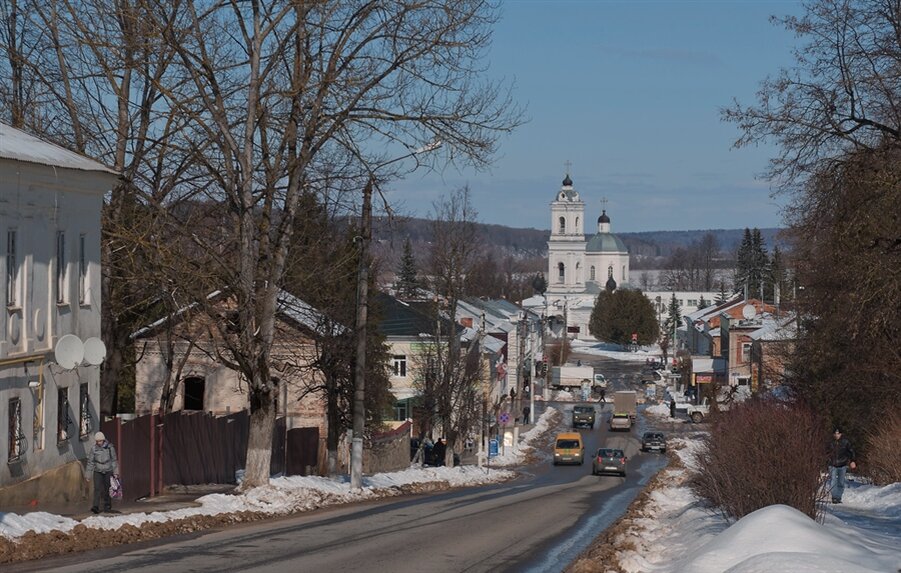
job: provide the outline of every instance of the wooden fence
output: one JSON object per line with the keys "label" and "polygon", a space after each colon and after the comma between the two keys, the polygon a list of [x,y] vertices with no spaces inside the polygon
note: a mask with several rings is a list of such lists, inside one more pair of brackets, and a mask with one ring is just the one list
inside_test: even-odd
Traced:
{"label": "wooden fence", "polygon": [[[218,483],[236,483],[236,471],[245,467],[247,445],[249,434],[249,414],[245,411],[230,415],[217,417],[207,413],[178,411],[161,417],[153,413],[124,422],[117,418],[103,423],[101,429],[115,445],[119,454],[120,470],[125,495],[130,499],[158,495],[167,485],[188,485]],[[318,428],[299,428],[286,431],[286,420],[281,418],[276,420],[270,469],[272,474],[303,475],[316,472],[319,446]]]}

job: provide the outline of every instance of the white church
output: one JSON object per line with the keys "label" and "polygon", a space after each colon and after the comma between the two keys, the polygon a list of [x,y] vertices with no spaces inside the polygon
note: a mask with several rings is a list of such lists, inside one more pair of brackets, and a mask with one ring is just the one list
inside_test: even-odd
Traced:
{"label": "white church", "polygon": [[[611,232],[611,221],[604,208],[597,220],[596,233],[585,235],[585,204],[574,187],[572,179],[567,174],[557,195],[551,203],[551,234],[548,242],[549,266],[547,276],[548,288],[546,294],[548,316],[557,316],[566,321],[570,337],[591,338],[588,327],[591,313],[597,294],[606,287],[615,288],[627,285],[629,274],[629,252],[621,239]],[[534,307],[545,304],[542,297],[534,297],[523,303],[537,310],[543,310]]]}

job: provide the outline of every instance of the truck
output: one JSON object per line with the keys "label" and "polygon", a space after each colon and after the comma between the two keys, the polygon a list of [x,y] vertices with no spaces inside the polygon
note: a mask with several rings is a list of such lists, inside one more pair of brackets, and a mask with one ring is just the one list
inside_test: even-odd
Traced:
{"label": "truck", "polygon": [[591,366],[579,366],[566,365],[562,366],[555,366],[551,368],[550,385],[552,389],[559,390],[581,391],[583,381],[588,380],[590,385],[594,378],[594,368]]}
{"label": "truck", "polygon": [[620,414],[624,413],[628,414],[631,420],[634,421],[637,415],[637,395],[635,391],[618,391],[614,393],[613,402],[614,406],[613,410],[614,414]]}
{"label": "truck", "polygon": [[[697,405],[689,404],[686,410],[687,415],[693,423],[701,423],[710,414],[710,406],[708,398],[704,398],[703,402]],[[719,402],[717,403],[719,410],[724,411],[729,409],[729,403]]]}
{"label": "truck", "polygon": [[591,428],[593,428],[595,420],[595,410],[593,406],[576,405],[573,409],[573,427],[576,428],[580,426]]}

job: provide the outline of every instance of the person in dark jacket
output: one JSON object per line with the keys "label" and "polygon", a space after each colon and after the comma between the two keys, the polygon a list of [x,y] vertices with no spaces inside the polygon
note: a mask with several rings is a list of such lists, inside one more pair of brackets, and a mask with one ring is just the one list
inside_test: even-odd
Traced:
{"label": "person in dark jacket", "polygon": [[110,479],[114,474],[118,479],[118,465],[115,447],[107,441],[103,432],[96,432],[95,437],[95,442],[88,453],[85,479],[89,482],[93,479],[93,504],[90,510],[96,514],[100,512],[100,502],[103,501],[103,511],[111,512]]}
{"label": "person in dark jacket", "polygon": [[856,468],[855,453],[848,439],[843,437],[840,428],[836,427],[833,434],[833,439],[830,443],[828,449],[832,503],[841,503],[845,485],[846,472],[849,467],[853,470]]}
{"label": "person in dark jacket", "polygon": [[433,462],[435,466],[445,466],[446,443],[446,439],[443,437],[436,441],[432,451],[433,458]]}

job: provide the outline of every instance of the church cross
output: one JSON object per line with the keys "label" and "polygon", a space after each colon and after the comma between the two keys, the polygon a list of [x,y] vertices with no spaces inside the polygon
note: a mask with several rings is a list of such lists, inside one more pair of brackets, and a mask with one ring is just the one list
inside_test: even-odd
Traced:
{"label": "church cross", "polygon": [[605,196],[601,199],[602,207],[605,211],[606,210],[606,206],[608,202],[608,200]]}
{"label": "church cross", "polygon": [[568,175],[572,174],[571,173],[570,171],[572,163],[568,160],[564,162],[564,164],[567,176]]}

